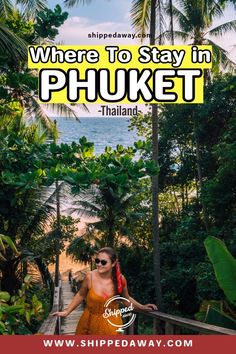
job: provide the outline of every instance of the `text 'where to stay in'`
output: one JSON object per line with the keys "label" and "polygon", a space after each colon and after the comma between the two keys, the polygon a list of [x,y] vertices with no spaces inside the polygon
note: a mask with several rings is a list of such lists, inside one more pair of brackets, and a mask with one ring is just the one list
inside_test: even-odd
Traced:
{"label": "text 'where to stay in'", "polygon": [[148,46],[143,46],[56,46],[30,46],[28,64],[30,68],[39,70],[39,100],[43,103],[172,103],[203,103],[204,69],[211,69],[212,59],[211,46]]}

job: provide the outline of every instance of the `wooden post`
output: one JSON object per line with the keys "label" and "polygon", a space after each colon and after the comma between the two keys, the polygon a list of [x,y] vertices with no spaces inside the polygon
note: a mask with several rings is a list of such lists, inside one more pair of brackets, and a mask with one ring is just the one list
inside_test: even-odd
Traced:
{"label": "wooden post", "polygon": [[161,323],[157,318],[153,318],[153,334],[163,334],[163,329],[162,331]]}
{"label": "wooden post", "polygon": [[128,328],[128,335],[134,335],[135,334],[134,323],[132,323]]}
{"label": "wooden post", "polygon": [[175,326],[171,323],[167,321],[165,323],[165,334],[171,334],[169,335],[175,334]]}

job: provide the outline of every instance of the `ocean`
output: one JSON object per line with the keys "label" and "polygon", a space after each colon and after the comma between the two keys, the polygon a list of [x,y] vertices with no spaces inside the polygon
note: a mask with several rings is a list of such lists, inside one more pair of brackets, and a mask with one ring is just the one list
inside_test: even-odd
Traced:
{"label": "ocean", "polygon": [[61,117],[56,119],[60,135],[58,143],[64,143],[71,144],[73,141],[78,143],[80,138],[84,135],[87,139],[87,140],[94,143],[95,153],[97,155],[103,153],[106,146],[109,146],[116,149],[117,144],[123,145],[125,147],[132,146],[134,142],[140,139],[137,135],[135,131],[128,131],[129,121],[129,117],[84,117],[80,118],[80,122],[70,118],[70,119]]}

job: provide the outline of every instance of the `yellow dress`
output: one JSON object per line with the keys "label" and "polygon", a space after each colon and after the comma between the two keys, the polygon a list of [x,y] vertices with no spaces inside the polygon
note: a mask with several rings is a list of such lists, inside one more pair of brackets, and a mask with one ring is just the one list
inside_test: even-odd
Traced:
{"label": "yellow dress", "polygon": [[[106,307],[104,306],[109,298],[105,298],[95,293],[92,287],[88,291],[86,298],[86,307],[78,323],[75,334],[78,335],[116,335],[120,333],[115,330],[119,329],[111,324],[119,325],[123,325],[122,324],[121,314],[109,316],[109,320],[112,324],[109,323],[107,318],[103,317]],[[111,301],[108,308],[112,310],[118,310],[118,305],[117,301]]]}

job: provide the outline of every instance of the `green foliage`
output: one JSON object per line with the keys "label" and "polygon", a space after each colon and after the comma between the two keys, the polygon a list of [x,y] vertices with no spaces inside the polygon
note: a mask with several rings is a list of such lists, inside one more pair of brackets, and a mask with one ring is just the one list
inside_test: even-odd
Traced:
{"label": "green foliage", "polygon": [[22,14],[17,10],[15,10],[9,15],[5,22],[9,29],[18,36],[23,39],[28,43],[31,43],[35,37],[34,32],[34,22],[31,20],[26,21],[26,19],[22,17]]}
{"label": "green foliage", "polygon": [[[38,104],[38,79],[35,71],[28,70],[27,61],[27,44],[31,45],[46,44],[50,39],[50,44],[58,32],[57,28],[63,24],[69,14],[62,11],[58,4],[53,11],[45,8],[45,0],[30,1],[30,2],[24,0],[16,3],[23,3],[23,7],[16,6],[15,10],[10,2],[4,3],[3,7],[6,12],[4,18],[0,17],[0,81],[3,85],[0,89],[1,97],[1,107],[0,112],[12,119],[14,119],[17,112],[21,114],[24,118],[33,123],[38,122],[42,125],[47,133],[48,137],[56,139],[58,135],[56,127],[44,110],[42,105]],[[52,105],[52,108],[61,114],[77,117],[76,111],[69,106],[70,105]],[[9,8],[7,11],[7,4],[9,4]],[[29,4],[30,8],[28,13]]]}
{"label": "green foliage", "polygon": [[220,240],[214,237],[209,236],[204,242],[207,252],[208,256],[210,259],[214,268],[215,274],[220,287],[224,292],[227,299],[235,308],[236,306],[236,285],[235,287],[236,281],[236,260],[230,253],[224,243]]}
{"label": "green foliage", "polygon": [[206,236],[203,225],[199,222],[197,210],[192,209],[187,212],[192,215],[181,214],[177,217],[175,213],[170,214],[169,212],[165,215],[162,221],[161,234],[161,273],[163,292],[163,298],[164,308],[168,312],[186,317],[193,317],[198,310],[202,301],[207,298],[213,298],[220,299],[221,295],[215,279],[214,273],[210,263],[206,261],[205,252],[203,242]]}
{"label": "green foliage", "polygon": [[217,326],[229,328],[235,330],[236,328],[236,315],[232,310],[228,311],[229,310],[227,304],[226,304],[222,301],[208,300],[204,300],[201,305],[200,307],[200,311],[195,315],[195,317],[198,321],[202,321]]}
{"label": "green foliage", "polygon": [[42,11],[38,12],[36,19],[36,23],[34,26],[34,28],[38,36],[42,38],[47,38],[51,40],[55,38],[58,33],[58,32],[57,28],[61,26],[68,17],[68,13],[66,12],[62,12],[61,6],[57,5],[56,6],[54,10],[49,9],[45,9]]}
{"label": "green foliage", "polygon": [[14,296],[10,296],[9,292],[0,292],[0,334],[31,334],[30,330],[28,329],[33,317],[37,319],[42,318],[43,307],[41,302],[38,299],[36,295],[33,295],[31,299],[27,299],[27,292],[30,288],[30,277],[26,276],[22,285],[21,289],[19,289],[18,294]]}
{"label": "green foliage", "polygon": [[[93,235],[88,235],[89,231],[88,231],[86,235],[81,235],[83,236],[74,238],[67,248],[66,250],[66,254],[70,256],[71,256],[74,261],[79,261],[85,264],[85,265],[93,263],[92,262],[92,258],[96,252],[100,247],[96,244],[96,242],[94,246],[91,242],[91,236]],[[92,237],[93,242],[94,244],[94,237]]]}
{"label": "green foliage", "polygon": [[[153,282],[152,259],[152,252],[146,248],[137,246],[130,247],[126,244],[121,244],[117,249],[119,261],[121,266],[121,273],[125,276],[127,280],[128,288],[130,295],[142,303],[148,303],[146,302],[154,303],[154,286]],[[138,273],[141,276],[137,276]]]}
{"label": "green foliage", "polygon": [[9,247],[15,254],[19,254],[18,253],[17,249],[15,245],[11,239],[11,238],[5,235],[0,234],[0,260],[5,260],[4,254],[6,253],[6,248]]}
{"label": "green foliage", "polygon": [[71,241],[75,237],[78,230],[77,225],[80,219],[74,219],[70,216],[64,216],[62,215],[60,219],[60,230],[58,230],[58,226],[56,218],[54,218],[49,226],[50,230],[48,233],[38,236],[32,240],[31,244],[29,245],[32,250],[35,254],[40,254],[40,257],[44,260],[46,264],[50,264],[55,263],[56,245],[57,243],[59,254],[63,252],[65,249],[66,242]]}
{"label": "green foliage", "polygon": [[225,327],[234,330],[236,330],[236,320],[229,316],[227,314],[212,307],[209,307],[206,315],[205,322],[210,324],[222,327]]}
{"label": "green foliage", "polygon": [[[89,188],[79,189],[79,195],[80,199],[76,204],[75,210],[81,214],[85,214],[96,217],[98,220],[89,224],[94,226],[94,238],[98,234],[103,245],[115,246],[121,236],[129,236],[129,227],[135,220],[136,216],[133,210],[129,211],[129,206],[132,210],[132,201],[133,197],[131,192],[137,188],[140,179],[153,174],[158,170],[153,161],[145,161],[142,159],[134,159],[134,154],[138,150],[130,147],[126,149],[122,146],[118,145],[116,150],[106,149],[105,153],[96,158],[96,165],[90,163],[86,164],[86,170],[89,174],[90,180],[93,175],[93,186]],[[135,148],[142,148],[143,144],[137,143]],[[78,189],[73,186],[73,192],[78,194]],[[70,174],[70,180],[73,178]]]}

